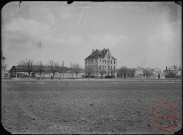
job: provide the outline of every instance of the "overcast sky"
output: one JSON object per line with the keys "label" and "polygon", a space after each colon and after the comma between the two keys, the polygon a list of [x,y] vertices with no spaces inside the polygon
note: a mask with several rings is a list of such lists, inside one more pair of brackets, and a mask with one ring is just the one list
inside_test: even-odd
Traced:
{"label": "overcast sky", "polygon": [[22,60],[29,58],[35,61],[41,60],[46,65],[50,59],[57,61],[61,64],[63,60],[66,67],[72,63],[80,63],[83,68],[84,66],[84,60],[92,51],[92,49],[97,49],[101,50],[105,48],[109,48],[112,54],[118,61],[117,67],[125,65],[128,67],[132,67],[136,68],[138,66],[165,69],[165,65],[170,66],[174,64],[181,65],[181,15],[181,7],[173,2],[156,2],[151,3],[129,2],[103,2],[99,3],[85,2],[75,2],[69,5],[65,2],[22,2],[19,9],[19,2],[11,2],[4,6],[2,10],[2,39],[3,55],[5,56],[8,69],[17,64]]}

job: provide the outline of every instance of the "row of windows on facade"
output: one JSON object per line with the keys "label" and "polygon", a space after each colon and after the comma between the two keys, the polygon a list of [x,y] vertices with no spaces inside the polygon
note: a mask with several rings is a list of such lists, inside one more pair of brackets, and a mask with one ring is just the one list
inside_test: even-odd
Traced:
{"label": "row of windows on facade", "polygon": [[[106,64],[106,60],[101,60],[100,58],[100,62],[104,63],[105,62]],[[95,60],[91,60],[91,63],[95,62],[93,61]],[[111,65],[113,63],[112,59],[111,61]],[[108,63],[110,63],[110,60],[108,60]],[[97,58],[95,61],[97,62]],[[87,65],[87,61],[86,59],[86,63]],[[115,65],[115,60],[114,63]]]}
{"label": "row of windows on facade", "polygon": [[[107,66],[105,65],[101,65],[100,64],[99,69],[106,69]],[[86,66],[87,69],[89,67],[94,68],[98,68],[98,66],[96,65],[92,65],[90,66]],[[108,66],[108,69],[115,69],[115,66]]]}

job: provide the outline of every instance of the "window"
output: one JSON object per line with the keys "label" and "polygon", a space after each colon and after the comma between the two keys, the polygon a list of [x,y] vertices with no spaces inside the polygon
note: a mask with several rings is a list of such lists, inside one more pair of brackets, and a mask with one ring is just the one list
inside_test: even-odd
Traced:
{"label": "window", "polygon": [[112,70],[112,65],[111,68]]}
{"label": "window", "polygon": [[114,63],[115,65],[115,60]]}
{"label": "window", "polygon": [[114,68],[115,70],[115,65]]}
{"label": "window", "polygon": [[112,65],[112,61],[111,59],[111,63]]}
{"label": "window", "polygon": [[87,65],[87,61],[86,59],[86,63]]}

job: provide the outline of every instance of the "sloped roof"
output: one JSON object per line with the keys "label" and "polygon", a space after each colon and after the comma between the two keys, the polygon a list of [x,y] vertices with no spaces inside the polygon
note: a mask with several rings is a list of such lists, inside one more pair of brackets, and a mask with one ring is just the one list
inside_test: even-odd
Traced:
{"label": "sloped roof", "polygon": [[[96,49],[95,51],[86,58],[84,59],[86,60],[93,59],[104,58],[108,50],[107,49],[99,50]],[[116,60],[117,59],[112,56],[112,59]]]}
{"label": "sloped roof", "polygon": [[117,59],[112,56],[113,61],[114,60],[118,60]]}

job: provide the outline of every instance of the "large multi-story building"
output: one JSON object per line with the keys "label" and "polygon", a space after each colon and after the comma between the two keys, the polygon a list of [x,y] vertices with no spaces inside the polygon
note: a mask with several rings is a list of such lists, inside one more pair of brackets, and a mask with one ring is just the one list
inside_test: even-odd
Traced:
{"label": "large multi-story building", "polygon": [[[73,72],[71,68],[69,68],[62,66],[63,67],[58,67],[56,70],[55,75],[54,73],[54,78],[82,78],[84,75],[84,71],[82,68],[80,71],[77,75],[77,77],[75,72]],[[22,66],[18,65],[19,66],[12,66],[12,67],[9,71],[11,79],[12,78],[23,78],[28,77],[28,70],[26,66]],[[51,78],[53,77],[53,73],[51,68],[48,66],[43,66],[41,70],[42,70],[41,77],[42,78]],[[40,78],[40,69],[39,66],[34,65],[31,69],[33,71],[30,73],[30,77],[33,77]]]}
{"label": "large multi-story building", "polygon": [[107,75],[112,75],[116,76],[117,59],[112,56],[109,49],[97,50],[97,49],[95,50],[93,49],[91,54],[85,59],[85,71],[90,71],[90,73],[88,72],[86,72],[86,74],[90,74],[94,76]]}

